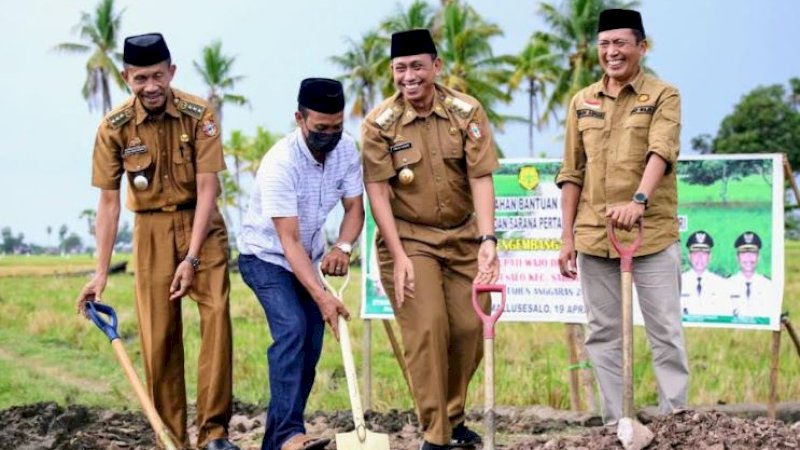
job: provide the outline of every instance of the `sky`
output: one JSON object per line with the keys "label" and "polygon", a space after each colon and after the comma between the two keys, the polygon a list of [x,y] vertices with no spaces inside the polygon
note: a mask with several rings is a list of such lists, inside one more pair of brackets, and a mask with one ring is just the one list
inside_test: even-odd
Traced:
{"label": "sky", "polygon": [[[96,208],[99,191],[91,185],[91,153],[101,112],[90,112],[80,92],[85,78],[85,56],[52,52],[56,43],[78,41],[73,29],[83,11],[93,11],[96,0],[29,0],[21,2],[0,1],[4,6],[0,24],[7,41],[0,47],[1,60],[0,119],[0,227],[10,226],[15,233],[23,232],[28,243],[55,244],[61,223],[87,238],[86,223],[77,217],[86,208]],[[257,125],[281,133],[291,130],[299,81],[310,76],[336,77],[342,73],[328,58],[346,50],[346,38],[357,39],[410,0],[305,0],[283,1],[235,0],[116,0],[124,12],[120,36],[159,31],[164,34],[178,69],[173,86],[204,97],[206,92],[192,64],[204,46],[220,38],[224,53],[237,56],[233,72],[246,77],[235,89],[250,99],[251,108],[226,107],[223,127],[224,135],[235,128],[252,135]],[[690,139],[702,133],[716,134],[721,121],[745,93],[760,85],[785,84],[789,78],[800,76],[800,64],[791,32],[800,17],[800,2],[793,0],[643,0],[640,8],[648,37],[653,43],[647,62],[660,77],[681,90],[683,111],[682,152],[691,154]],[[534,31],[547,29],[536,13],[540,2],[527,0],[467,0],[487,20],[500,26],[506,34],[491,41],[496,54],[519,52]],[[527,125],[513,123],[495,137],[509,158],[528,156]],[[553,126],[535,134],[535,153],[559,159],[562,152],[561,130]],[[521,91],[513,103],[499,109],[508,114],[527,116],[527,100]],[[357,137],[358,123],[349,121],[346,128]],[[124,101],[124,94],[114,90],[113,103]],[[133,223],[131,213],[125,211],[121,220]],[[45,231],[49,225],[54,230],[51,238]]]}

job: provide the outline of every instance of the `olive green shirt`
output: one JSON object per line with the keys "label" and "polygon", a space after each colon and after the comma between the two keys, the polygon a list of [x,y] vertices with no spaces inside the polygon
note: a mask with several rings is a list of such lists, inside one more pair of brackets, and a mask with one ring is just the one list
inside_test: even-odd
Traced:
{"label": "olive green shirt", "polygon": [[[641,181],[648,158],[655,153],[667,162],[667,171],[649,198],[644,215],[644,240],[635,255],[640,256],[659,252],[678,240],[677,198],[675,165],[679,154],[680,118],[680,97],[677,89],[640,70],[639,74],[614,97],[610,96],[605,86],[606,77],[578,92],[571,101],[566,119],[565,147],[562,166],[555,180],[559,188],[568,181],[582,187],[575,220],[575,248],[579,252],[602,257],[618,257],[606,235],[606,213],[609,207],[630,202]],[[629,245],[635,233],[617,232],[623,245]]]}

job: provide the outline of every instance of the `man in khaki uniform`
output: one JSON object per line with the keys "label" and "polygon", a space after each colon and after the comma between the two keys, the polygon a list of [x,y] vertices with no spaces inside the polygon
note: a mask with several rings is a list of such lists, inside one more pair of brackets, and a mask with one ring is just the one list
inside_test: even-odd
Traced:
{"label": "man in khaki uniform", "polygon": [[[598,57],[605,74],[601,80],[578,92],[571,101],[567,116],[564,159],[555,183],[562,188],[563,240],[559,263],[562,275],[575,279],[579,269],[589,328],[586,344],[602,392],[604,421],[613,425],[620,417],[622,412],[621,299],[619,258],[606,236],[606,220],[618,229],[630,231],[644,217],[644,240],[634,257],[633,276],[653,355],[654,367],[659,386],[661,411],[668,412],[685,406],[689,372],[681,324],[680,283],[681,279],[675,165],[679,154],[680,98],[677,89],[644,72],[638,64],[648,49],[641,18],[637,11],[613,9],[601,12],[598,29]],[[622,245],[629,245],[636,234],[619,231]]]}
{"label": "man in khaki uniform", "polygon": [[[472,284],[495,282],[499,273],[494,232],[494,196],[492,172],[499,166],[487,117],[481,105],[474,98],[434,83],[442,65],[429,31],[420,29],[397,33],[392,36],[391,52],[393,76],[398,92],[380,104],[367,116],[362,126],[364,180],[379,234],[377,241],[381,278],[401,329],[413,395],[424,434],[423,450],[445,449],[449,446],[469,447],[481,442],[480,437],[464,425],[464,408],[468,385],[482,357],[482,324],[470,305]],[[482,306],[488,311],[490,302],[487,294],[481,297]]]}
{"label": "man in khaki uniform", "polygon": [[176,69],[171,63],[170,54],[162,35],[155,33],[130,37],[125,40],[122,74],[134,95],[107,115],[98,130],[93,156],[93,185],[101,189],[97,218],[97,265],[95,277],[83,288],[78,300],[79,311],[90,298],[100,298],[106,285],[108,269],[117,230],[120,207],[120,186],[123,175],[127,174],[128,186],[127,207],[135,213],[134,237],[137,310],[144,366],[149,394],[158,412],[180,444],[189,447],[186,425],[187,417],[180,299],[187,294],[197,302],[201,319],[201,345],[198,365],[197,408],[198,448],[209,450],[233,450],[238,448],[227,440],[228,424],[231,414],[232,378],[232,351],[229,309],[228,244],[226,229],[215,203],[219,188],[216,172],[225,169],[218,125],[213,111],[204,100],[169,87]]}

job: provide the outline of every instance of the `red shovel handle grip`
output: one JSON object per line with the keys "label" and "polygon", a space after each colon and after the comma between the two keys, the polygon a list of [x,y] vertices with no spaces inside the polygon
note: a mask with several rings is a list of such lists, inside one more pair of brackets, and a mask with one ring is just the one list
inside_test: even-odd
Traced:
{"label": "red shovel handle grip", "polygon": [[[472,290],[472,306],[483,323],[484,335],[484,339],[493,339],[495,335],[494,325],[502,314],[506,303],[506,289],[505,285],[497,284],[474,284]],[[485,314],[478,302],[478,295],[485,292],[501,292],[501,304],[499,308],[490,315]]]}
{"label": "red shovel handle grip", "polygon": [[606,227],[608,237],[616,251],[619,253],[621,261],[620,262],[620,268],[621,272],[633,272],[633,255],[639,247],[643,239],[643,219],[640,219],[638,223],[638,228],[637,235],[632,244],[628,247],[623,247],[617,239],[614,227],[610,221],[607,222]]}

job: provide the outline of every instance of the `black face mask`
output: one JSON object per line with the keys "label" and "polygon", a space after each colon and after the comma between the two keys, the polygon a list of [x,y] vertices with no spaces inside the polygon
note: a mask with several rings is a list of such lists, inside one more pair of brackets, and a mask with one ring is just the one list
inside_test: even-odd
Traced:
{"label": "black face mask", "polygon": [[311,150],[323,153],[329,153],[337,146],[342,136],[342,132],[324,133],[309,130],[306,140],[308,145]]}

